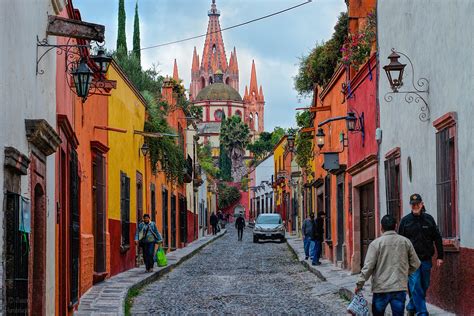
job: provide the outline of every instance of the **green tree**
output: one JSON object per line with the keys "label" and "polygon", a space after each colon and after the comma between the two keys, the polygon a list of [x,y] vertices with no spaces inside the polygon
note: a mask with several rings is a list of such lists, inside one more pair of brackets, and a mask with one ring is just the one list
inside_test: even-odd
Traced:
{"label": "green tree", "polygon": [[126,55],[128,51],[127,47],[126,36],[126,17],[124,0],[119,0],[118,19],[118,25],[117,42],[116,49],[118,53],[118,54],[122,54]]}
{"label": "green tree", "polygon": [[280,127],[275,127],[272,132],[263,132],[260,134],[258,139],[254,141],[254,143],[248,145],[248,149],[253,153],[254,157],[254,162],[258,162],[264,158],[272,152],[274,147],[285,134],[286,130]]}
{"label": "green tree", "polygon": [[224,147],[222,143],[220,144],[219,153],[219,178],[224,181],[232,181],[231,172],[232,167],[232,163],[228,153],[227,151]]}
{"label": "green tree", "polygon": [[219,209],[223,209],[227,208],[231,206],[239,200],[241,196],[241,194],[237,188],[232,186],[230,186],[224,183],[220,183],[218,187],[218,207]]}
{"label": "green tree", "polygon": [[331,39],[326,42],[318,43],[316,45],[309,53],[309,54],[300,58],[298,74],[294,78],[294,88],[301,96],[307,96],[311,94],[315,84],[322,86],[326,85],[331,78],[342,55],[341,50],[348,33],[348,17],[347,13],[341,13],[334,28],[334,32]]}
{"label": "green tree", "polygon": [[246,172],[243,160],[245,155],[245,151],[250,140],[250,130],[247,124],[244,123],[239,116],[233,116],[225,120],[221,123],[220,142],[225,150],[228,152],[232,163],[232,180],[239,183]]}
{"label": "green tree", "polygon": [[[311,133],[306,133],[300,132],[296,134],[295,144],[296,162],[306,172],[308,172],[312,169],[310,164],[313,156],[313,146],[312,148],[313,141],[313,137]],[[296,118],[297,126],[301,129],[305,128],[310,127],[313,119],[310,111],[304,111],[296,114]]]}
{"label": "green tree", "polygon": [[134,55],[137,59],[139,64],[141,65],[140,36],[139,16],[138,11],[138,0],[137,0],[135,8],[134,24],[133,41],[133,53]]}

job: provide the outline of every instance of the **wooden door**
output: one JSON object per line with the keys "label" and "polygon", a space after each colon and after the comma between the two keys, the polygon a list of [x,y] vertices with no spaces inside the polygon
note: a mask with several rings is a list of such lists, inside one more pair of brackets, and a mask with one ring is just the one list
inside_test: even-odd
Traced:
{"label": "wooden door", "polygon": [[338,177],[337,192],[337,238],[336,257],[336,261],[343,261],[343,255],[344,233],[345,233],[344,226],[344,176]]}
{"label": "wooden door", "polygon": [[369,184],[361,186],[359,190],[360,198],[360,213],[361,241],[361,265],[362,267],[366,256],[369,244],[375,239],[375,212],[374,189],[374,182],[367,183]]}

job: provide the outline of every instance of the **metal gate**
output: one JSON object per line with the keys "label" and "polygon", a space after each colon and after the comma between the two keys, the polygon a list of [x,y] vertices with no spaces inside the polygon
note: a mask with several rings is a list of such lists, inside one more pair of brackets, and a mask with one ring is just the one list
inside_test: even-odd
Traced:
{"label": "metal gate", "polygon": [[19,231],[20,195],[10,192],[6,192],[6,198],[5,219],[10,219],[4,221],[6,234],[5,237],[5,277],[6,310],[8,315],[27,315],[28,311],[28,268],[29,264],[28,260],[29,254],[29,234],[23,233]]}
{"label": "metal gate", "polygon": [[71,212],[70,221],[70,251],[71,269],[70,280],[71,284],[70,291],[70,304],[73,305],[78,302],[79,274],[79,258],[80,236],[80,227],[79,204],[79,183],[78,168],[77,153],[73,150],[71,150],[70,167],[70,208]]}

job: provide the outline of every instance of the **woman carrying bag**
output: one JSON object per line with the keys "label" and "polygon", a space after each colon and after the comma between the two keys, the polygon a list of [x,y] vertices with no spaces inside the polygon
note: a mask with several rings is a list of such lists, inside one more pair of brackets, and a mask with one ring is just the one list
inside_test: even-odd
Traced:
{"label": "woman carrying bag", "polygon": [[135,236],[135,244],[139,245],[142,249],[146,270],[146,272],[152,272],[153,270],[154,263],[155,245],[162,242],[162,238],[157,228],[155,223],[150,220],[150,216],[147,214],[143,214],[143,220],[138,226]]}

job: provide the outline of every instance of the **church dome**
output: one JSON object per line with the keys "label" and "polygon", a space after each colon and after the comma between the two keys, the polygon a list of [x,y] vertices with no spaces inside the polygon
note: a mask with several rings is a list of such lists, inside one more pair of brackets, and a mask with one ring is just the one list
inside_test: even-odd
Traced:
{"label": "church dome", "polygon": [[235,101],[242,102],[242,98],[239,93],[235,89],[228,85],[223,83],[215,83],[210,85],[209,85],[200,91],[195,99],[195,102],[202,101]]}

